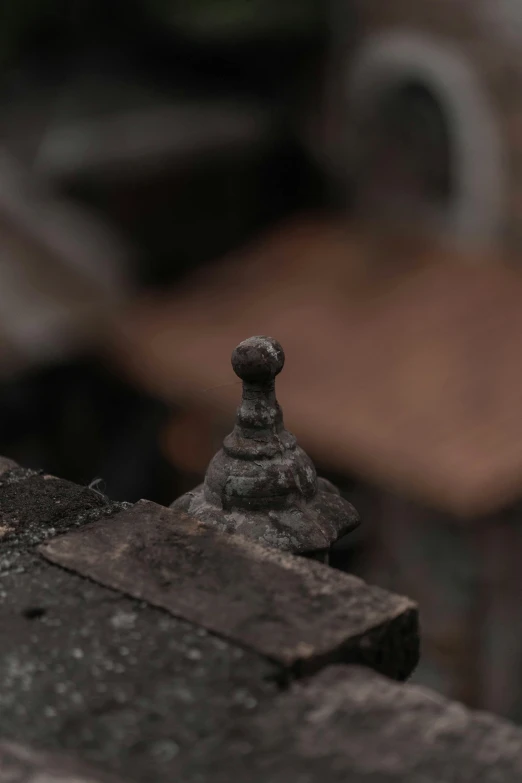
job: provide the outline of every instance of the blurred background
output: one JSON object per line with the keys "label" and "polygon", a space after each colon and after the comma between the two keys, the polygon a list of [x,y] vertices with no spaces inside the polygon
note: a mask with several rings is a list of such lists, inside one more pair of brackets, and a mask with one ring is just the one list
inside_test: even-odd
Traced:
{"label": "blurred background", "polygon": [[252,334],[270,334],[282,342],[288,361],[277,388],[287,424],[319,467],[359,509],[364,525],[333,553],[333,564],[420,601],[424,648],[417,679],[469,704],[522,720],[521,514],[522,480],[522,281],[519,258],[522,247],[522,14],[514,3],[495,0],[277,0],[3,0],[0,21],[0,453],[21,463],[98,489],[114,499],[132,501],[145,497],[165,505],[201,481],[207,464],[231,426],[241,390],[229,364],[234,345]]}

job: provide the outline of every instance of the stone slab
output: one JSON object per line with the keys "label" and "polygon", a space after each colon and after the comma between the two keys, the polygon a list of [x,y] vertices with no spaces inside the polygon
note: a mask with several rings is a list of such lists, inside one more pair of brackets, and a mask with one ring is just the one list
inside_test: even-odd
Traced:
{"label": "stone slab", "polygon": [[364,668],[339,666],[329,668],[306,683],[295,684],[290,691],[281,695],[255,717],[234,728],[217,756],[210,755],[199,761],[195,768],[185,770],[184,781],[209,781],[223,783],[234,780],[264,783],[384,783],[515,783],[522,780],[522,729],[489,714],[473,712],[428,690],[417,686],[399,685]]}
{"label": "stone slab", "polygon": [[405,679],[417,664],[419,652],[417,606],[410,600],[367,585],[359,579],[310,560],[285,554],[238,537],[222,534],[203,525],[181,511],[170,510],[142,500],[132,508],[42,544],[40,552],[50,561],[102,584],[152,604],[268,657],[301,676],[335,662],[364,663],[393,678]]}

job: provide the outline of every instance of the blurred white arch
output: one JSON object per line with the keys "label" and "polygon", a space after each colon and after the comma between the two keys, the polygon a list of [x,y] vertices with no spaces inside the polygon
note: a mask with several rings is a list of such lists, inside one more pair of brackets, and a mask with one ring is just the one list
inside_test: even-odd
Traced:
{"label": "blurred white arch", "polygon": [[355,53],[346,82],[349,110],[356,116],[364,112],[388,89],[393,90],[413,80],[429,89],[439,103],[448,124],[453,152],[455,191],[441,217],[445,228],[455,239],[483,245],[494,242],[499,236],[504,216],[505,169],[503,144],[494,110],[482,85],[474,64],[460,49],[446,41],[411,30],[400,28],[368,37]]}

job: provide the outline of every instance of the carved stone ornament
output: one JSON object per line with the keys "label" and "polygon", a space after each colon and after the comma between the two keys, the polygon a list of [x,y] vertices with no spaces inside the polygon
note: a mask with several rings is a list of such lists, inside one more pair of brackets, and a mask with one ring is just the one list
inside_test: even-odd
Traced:
{"label": "carved stone ornament", "polygon": [[276,340],[264,336],[256,336],[243,341],[232,353],[233,371],[243,380],[243,394],[234,429],[224,440],[222,449],[211,460],[205,476],[204,483],[177,499],[170,507],[184,510],[202,522],[216,527],[224,532],[236,533],[278,549],[298,554],[323,557],[334,542],[358,526],[359,518],[353,506],[342,497],[336,487],[326,479],[317,477],[315,467],[306,453],[297,445],[296,438],[284,428],[282,412],[275,395],[275,377],[282,370],[285,359],[283,349]]}

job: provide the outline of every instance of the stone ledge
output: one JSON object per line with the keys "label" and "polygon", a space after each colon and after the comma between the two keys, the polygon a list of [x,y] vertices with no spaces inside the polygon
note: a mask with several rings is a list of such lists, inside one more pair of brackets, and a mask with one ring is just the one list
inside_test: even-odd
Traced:
{"label": "stone ledge", "polygon": [[[64,758],[33,750],[32,745],[60,751],[67,747],[74,754],[138,782],[153,779],[186,783],[227,783],[231,780],[321,783],[501,783],[522,780],[522,729],[487,714],[473,712],[426,689],[394,682],[376,671],[400,680],[408,676],[419,657],[416,604],[321,564],[260,546],[241,537],[221,534],[186,515],[144,501],[124,510],[91,490],[10,466],[0,481],[0,519],[16,529],[10,543],[18,546],[17,569],[1,570],[0,611],[3,627],[10,627],[0,649],[1,700],[0,782],[32,783],[41,777],[53,783],[74,779],[82,783],[110,783],[104,775]],[[277,690],[292,674],[302,677],[285,691]],[[29,746],[10,744],[8,736],[19,738]]]}

